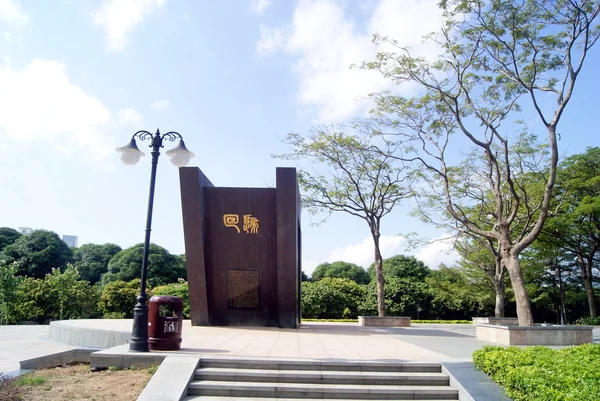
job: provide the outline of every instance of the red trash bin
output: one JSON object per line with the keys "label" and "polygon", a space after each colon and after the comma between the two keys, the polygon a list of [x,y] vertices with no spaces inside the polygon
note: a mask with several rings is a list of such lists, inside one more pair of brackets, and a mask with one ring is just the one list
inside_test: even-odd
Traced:
{"label": "red trash bin", "polygon": [[183,302],[181,298],[174,296],[152,296],[149,301],[148,332],[148,344],[150,350],[179,350],[182,342],[182,322]]}

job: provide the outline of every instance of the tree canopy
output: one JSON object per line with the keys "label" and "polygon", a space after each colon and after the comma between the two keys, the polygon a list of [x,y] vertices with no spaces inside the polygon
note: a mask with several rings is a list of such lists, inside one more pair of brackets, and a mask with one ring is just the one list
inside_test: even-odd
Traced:
{"label": "tree canopy", "polygon": [[[179,278],[187,279],[187,275],[186,268],[182,258],[176,255],[171,254],[164,248],[155,244],[150,244],[148,260],[148,282],[151,287],[177,282]],[[102,276],[102,283],[104,284],[117,280],[128,282],[140,277],[143,255],[143,244],[140,243],[115,254],[108,264],[108,272]]]}
{"label": "tree canopy", "polygon": [[313,281],[318,281],[324,278],[342,278],[351,280],[359,284],[367,284],[370,282],[370,278],[366,271],[361,267],[355,264],[341,261],[330,263],[325,262],[318,265],[314,271],[311,277]]}
{"label": "tree canopy", "polygon": [[14,243],[18,238],[22,236],[23,235],[16,230],[8,227],[0,227],[0,252],[8,245],[10,245]]}
{"label": "tree canopy", "polygon": [[93,284],[101,280],[101,275],[108,271],[108,265],[113,256],[123,249],[117,245],[108,243],[103,245],[93,244],[85,244],[76,249],[74,253],[75,267],[78,269],[81,279],[86,280]]}
{"label": "tree canopy", "polygon": [[[418,260],[413,256],[397,255],[383,260],[383,273],[385,278],[394,277],[411,279],[421,281],[430,274],[430,269],[422,262]],[[368,273],[371,278],[375,277],[374,263],[368,269]]]}
{"label": "tree canopy", "polygon": [[65,269],[68,263],[73,262],[73,252],[63,240],[54,232],[45,230],[35,230],[30,234],[19,237],[13,244],[6,246],[0,255],[0,260],[4,263],[16,263],[18,269],[17,274],[23,276],[38,278],[42,278],[47,274],[51,273],[53,268]]}

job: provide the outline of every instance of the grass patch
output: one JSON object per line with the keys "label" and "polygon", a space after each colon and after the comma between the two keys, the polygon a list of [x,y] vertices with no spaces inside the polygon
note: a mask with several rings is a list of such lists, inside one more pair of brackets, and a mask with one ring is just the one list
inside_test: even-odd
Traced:
{"label": "grass patch", "polygon": [[514,347],[486,346],[472,354],[475,366],[487,374],[504,389],[507,395],[517,401],[598,401],[600,397],[600,344],[586,344],[578,346],[559,349],[538,346],[523,348]]}
{"label": "grass patch", "polygon": [[6,375],[0,373],[0,401],[22,401],[23,399],[21,392],[21,388],[16,385],[16,380]]}
{"label": "grass patch", "polygon": [[27,375],[22,376],[15,381],[15,384],[21,386],[37,386],[45,384],[48,380],[44,377],[40,376],[33,376],[29,374]]}

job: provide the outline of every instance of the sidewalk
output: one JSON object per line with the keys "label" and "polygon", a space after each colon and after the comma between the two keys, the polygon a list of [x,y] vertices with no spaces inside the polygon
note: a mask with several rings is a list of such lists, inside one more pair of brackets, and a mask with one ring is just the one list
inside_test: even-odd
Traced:
{"label": "sidewalk", "polygon": [[21,325],[19,326],[0,326],[0,373],[8,374],[13,373],[19,370],[19,361],[39,357],[63,351],[74,349],[75,347],[50,341],[48,338],[49,325]]}

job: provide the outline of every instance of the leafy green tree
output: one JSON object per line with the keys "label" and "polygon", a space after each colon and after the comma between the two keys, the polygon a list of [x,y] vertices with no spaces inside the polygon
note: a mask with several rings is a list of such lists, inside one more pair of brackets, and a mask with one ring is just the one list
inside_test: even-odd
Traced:
{"label": "leafy green tree", "polygon": [[103,245],[91,244],[85,244],[75,250],[74,254],[75,264],[79,272],[81,279],[86,280],[93,284],[100,281],[102,275],[108,271],[108,265],[113,256],[122,250],[118,245],[108,243]]}
{"label": "leafy green tree", "polygon": [[342,294],[345,300],[344,305],[344,309],[340,317],[345,318],[356,318],[358,315],[358,308],[364,298],[366,291],[365,285],[360,285],[354,281],[346,278],[326,277],[318,281],[319,284],[333,288],[341,294]]}
{"label": "leafy green tree", "polygon": [[590,316],[598,317],[598,302],[593,281],[594,275],[593,268],[598,266],[598,258],[600,254],[600,147],[590,147],[584,153],[571,156],[567,158],[560,164],[557,179],[556,211],[547,221],[536,248],[543,252],[547,248],[554,248],[559,249],[569,257],[576,262],[585,285]]}
{"label": "leafy green tree", "polygon": [[303,282],[301,290],[301,298],[302,318],[334,319],[341,317],[346,307],[346,297],[334,287],[320,282]]}
{"label": "leafy green tree", "polygon": [[[186,268],[181,257],[169,253],[166,249],[155,244],[150,244],[148,260],[148,284],[153,287],[177,282],[179,278],[187,279],[187,275]],[[108,272],[102,276],[102,283],[106,284],[115,280],[130,281],[140,276],[143,256],[143,244],[138,244],[123,250],[114,255],[108,265]]]}
{"label": "leafy green tree", "polygon": [[35,230],[31,234],[19,237],[14,243],[5,247],[0,257],[5,263],[16,263],[18,267],[18,275],[36,278],[43,278],[55,268],[64,269],[67,265],[73,261],[73,252],[68,246],[56,233],[45,230]]}
{"label": "leafy green tree", "polygon": [[496,242],[478,237],[472,237],[467,234],[457,240],[455,244],[455,248],[462,257],[458,264],[465,276],[477,279],[482,272],[492,285],[491,289],[495,294],[495,304],[494,313],[495,317],[505,317],[506,289],[506,270],[499,252]]}
{"label": "leafy green tree", "polygon": [[54,269],[43,279],[38,279],[31,277],[26,277],[20,283],[15,294],[14,317],[15,322],[33,322],[41,324],[45,324],[53,320],[89,318],[98,316],[97,306],[98,300],[98,294],[88,281],[80,280],[76,269],[72,266],[68,266],[63,273],[58,269]]}
{"label": "leafy green tree", "polygon": [[[326,128],[311,131],[306,137],[293,133],[288,135],[284,141],[292,147],[292,153],[279,157],[291,160],[301,160],[310,163],[312,172],[302,169],[299,173],[298,178],[302,193],[303,206],[313,214],[325,211],[329,213],[336,212],[344,212],[362,219],[367,223],[374,244],[374,257],[378,296],[378,316],[385,316],[385,305],[383,298],[385,281],[381,269],[382,257],[380,248],[381,224],[382,218],[392,211],[393,207],[410,193],[407,177],[402,168],[391,163],[390,155],[364,151],[372,146],[370,136],[349,134],[343,131],[352,131],[352,127]],[[395,146],[384,149],[389,153],[393,153]]]}
{"label": "leafy green tree", "polygon": [[177,283],[171,283],[163,286],[159,286],[152,289],[152,295],[161,295],[176,296],[182,299],[184,306],[183,313],[183,317],[187,319],[190,317],[189,290],[187,281],[181,280]]}
{"label": "leafy green tree", "polygon": [[[136,299],[140,286],[140,279],[135,279],[128,282],[121,280],[117,280],[107,283],[102,289],[98,306],[100,312],[104,318],[133,318],[133,310],[136,303]],[[147,292],[150,298],[151,292],[149,288]]]}
{"label": "leafy green tree", "polygon": [[[445,211],[461,230],[468,230],[472,235],[498,242],[502,261],[509,274],[515,295],[519,325],[532,326],[534,321],[519,256],[538,237],[548,215],[555,182],[559,155],[557,135],[560,120],[566,111],[587,56],[599,37],[598,18],[600,7],[598,1],[580,0],[551,2],[536,0],[493,0],[487,1],[443,0],[441,4],[444,14],[443,29],[429,38],[442,50],[438,59],[432,62],[414,56],[391,39],[378,37],[377,41],[395,48],[395,52],[380,52],[375,61],[363,64],[364,68],[378,71],[394,82],[415,85],[418,95],[410,98],[388,93],[375,94],[377,128],[386,134],[380,138],[403,147],[395,156],[402,161],[416,161],[420,163],[424,182],[431,185],[426,189],[439,196],[445,207]],[[526,105],[531,108],[544,130],[545,140],[524,136],[523,130],[513,124],[520,109]],[[545,183],[541,200],[529,200],[526,188],[519,185],[518,176],[523,176],[531,167]],[[469,154],[479,156],[471,177],[456,173],[470,168],[464,163],[451,164],[452,150],[467,149]],[[541,154],[513,153],[522,140],[533,141],[546,149],[548,156],[541,165],[534,157]],[[469,189],[473,181],[486,184]],[[473,214],[472,208],[474,204],[483,212]],[[528,211],[524,217],[518,214],[522,211]],[[454,191],[462,185],[463,191]]]}
{"label": "leafy green tree", "polygon": [[[393,277],[386,277],[385,297],[386,309],[390,316],[410,316],[416,319],[422,311],[428,312],[431,297],[428,291],[428,287],[425,281],[415,281],[406,277]],[[359,314],[364,315],[372,315],[377,310],[376,305],[377,296],[376,289],[373,281],[367,286],[366,295],[363,301],[359,306]]]}
{"label": "leafy green tree", "polygon": [[480,270],[472,271],[480,276],[475,279],[468,276],[461,268],[455,267],[448,267],[442,264],[438,269],[432,270],[429,276],[425,280],[428,286],[428,290],[432,297],[431,304],[431,313],[433,318],[440,319],[468,319],[474,316],[484,316],[492,311],[494,303],[493,292],[489,281]]}
{"label": "leafy green tree", "polygon": [[22,279],[23,278],[16,275],[18,269],[14,263],[9,265],[0,265],[0,325],[11,324],[17,323],[13,316],[13,311],[15,303],[16,291]]}
{"label": "leafy green tree", "polygon": [[317,266],[312,275],[313,281],[318,281],[326,277],[335,278],[343,278],[351,280],[359,284],[367,284],[370,282],[370,278],[366,271],[361,267],[355,264],[341,261],[330,263],[325,262]]}
{"label": "leafy green tree", "polygon": [[0,227],[0,252],[7,246],[13,244],[16,240],[22,236],[22,234],[18,232],[18,231],[8,227]]}
{"label": "leafy green tree", "polygon": [[[418,260],[413,256],[397,255],[383,260],[383,273],[386,278],[390,277],[407,278],[417,281],[422,281],[430,274],[430,269],[422,262]],[[371,278],[375,278],[375,267],[373,264],[367,270],[368,274]]]}

